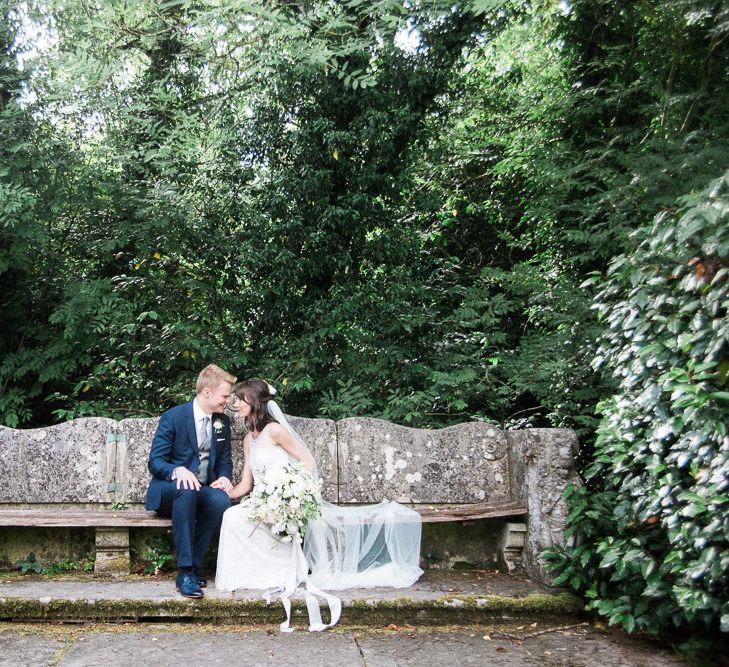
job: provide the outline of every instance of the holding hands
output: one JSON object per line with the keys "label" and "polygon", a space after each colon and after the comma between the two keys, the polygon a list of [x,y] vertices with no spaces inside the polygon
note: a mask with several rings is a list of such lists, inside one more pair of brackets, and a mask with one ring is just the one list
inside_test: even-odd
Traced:
{"label": "holding hands", "polygon": [[211,488],[221,489],[230,496],[233,489],[233,485],[227,477],[220,477],[210,484]]}
{"label": "holding hands", "polygon": [[[200,490],[201,484],[196,475],[185,467],[179,465],[173,472],[173,477],[176,482],[176,487],[178,490],[181,488],[198,491]],[[210,487],[222,490],[229,495],[233,488],[233,485],[227,477],[221,476],[210,484]]]}

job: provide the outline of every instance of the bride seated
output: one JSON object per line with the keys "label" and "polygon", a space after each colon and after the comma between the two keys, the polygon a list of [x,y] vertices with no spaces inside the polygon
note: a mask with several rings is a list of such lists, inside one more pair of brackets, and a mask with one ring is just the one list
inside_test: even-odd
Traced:
{"label": "bride seated", "polygon": [[[249,494],[264,478],[296,461],[317,481],[318,477],[315,459],[297,432],[292,428],[273,398],[275,391],[264,380],[252,379],[238,384],[236,408],[245,420],[248,431],[243,443],[244,467],[241,481],[228,492],[231,499],[243,498],[243,502],[225,511],[221,528],[215,588],[219,590],[255,589],[264,590],[266,599],[279,594],[288,614],[280,629],[290,631],[290,597],[300,588],[306,598],[311,630],[316,631],[335,625],[341,612],[341,603],[338,598],[323,592],[321,588],[331,589],[411,586],[422,574],[419,564],[421,525],[418,513],[394,502],[384,501],[378,504],[362,506],[339,506],[323,501],[319,518],[309,524],[302,547],[299,540],[282,538],[260,523]],[[328,601],[332,620],[326,625],[321,622],[317,596]]]}

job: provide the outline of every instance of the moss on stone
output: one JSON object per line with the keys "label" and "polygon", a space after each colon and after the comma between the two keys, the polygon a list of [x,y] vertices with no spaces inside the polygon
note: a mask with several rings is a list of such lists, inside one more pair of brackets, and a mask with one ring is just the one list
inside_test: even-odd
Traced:
{"label": "moss on stone", "polygon": [[[0,600],[0,620],[37,620],[111,621],[126,620],[139,621],[164,618],[224,624],[255,623],[278,624],[283,618],[283,611],[280,604],[267,605],[263,600],[133,600],[83,600],[7,598]],[[362,599],[345,602],[342,621],[345,625],[380,626],[394,622],[424,625],[437,625],[455,623],[471,623],[503,619],[534,620],[557,617],[562,618],[578,616],[583,610],[580,600],[569,594],[554,595],[535,594],[518,598],[490,595],[455,595],[423,600],[406,597],[382,600],[376,599]],[[293,616],[305,618],[307,609],[303,600],[292,600]]]}

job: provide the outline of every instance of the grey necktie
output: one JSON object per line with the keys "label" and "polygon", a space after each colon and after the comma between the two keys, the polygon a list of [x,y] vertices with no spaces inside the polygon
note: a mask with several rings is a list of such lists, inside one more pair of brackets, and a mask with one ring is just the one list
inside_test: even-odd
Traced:
{"label": "grey necktie", "polygon": [[210,417],[204,416],[201,421],[199,437],[199,455],[200,463],[197,474],[198,481],[202,484],[206,484],[208,477],[208,467],[211,441],[209,431]]}

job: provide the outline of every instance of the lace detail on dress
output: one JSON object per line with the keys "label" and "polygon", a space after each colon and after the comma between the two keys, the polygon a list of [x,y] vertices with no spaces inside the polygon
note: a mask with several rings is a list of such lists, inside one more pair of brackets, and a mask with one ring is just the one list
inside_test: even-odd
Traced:
{"label": "lace detail on dress", "polygon": [[290,457],[287,452],[277,445],[272,442],[270,436],[268,429],[264,428],[256,438],[251,432],[249,439],[249,447],[250,467],[254,480],[254,484],[259,482],[264,475],[266,471],[284,466],[290,461]]}

